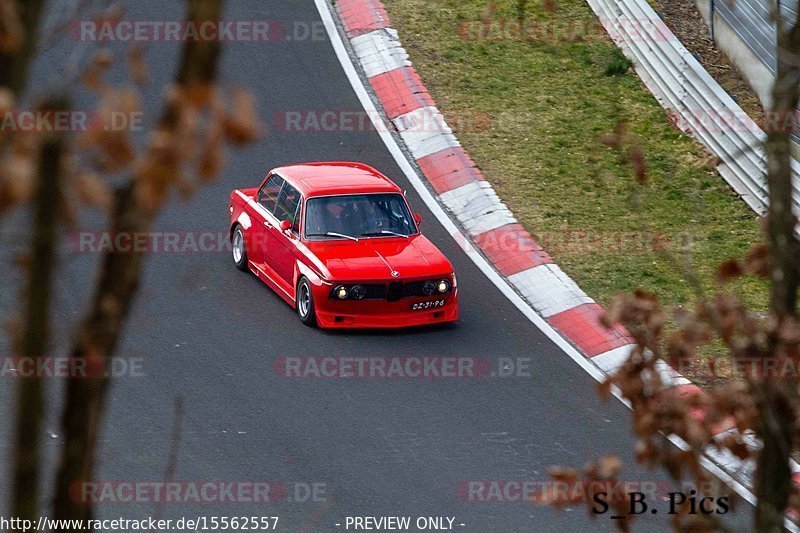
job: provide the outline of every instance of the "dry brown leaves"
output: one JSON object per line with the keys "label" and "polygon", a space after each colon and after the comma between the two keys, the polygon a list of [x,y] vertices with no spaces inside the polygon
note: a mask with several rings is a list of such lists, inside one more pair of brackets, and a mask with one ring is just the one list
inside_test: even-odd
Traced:
{"label": "dry brown leaves", "polygon": [[20,18],[16,3],[12,0],[0,0],[0,53],[7,54],[13,54],[17,52],[22,45],[25,36],[24,27]]}
{"label": "dry brown leaves", "polygon": [[35,136],[28,134],[16,135],[8,149],[5,157],[0,158],[0,215],[19,204],[28,202],[33,194],[33,186],[36,167],[34,157],[36,142]]}
{"label": "dry brown leaves", "polygon": [[[746,308],[735,294],[725,292],[726,284],[746,276],[769,276],[770,264],[769,247],[764,244],[756,244],[740,259],[728,260],[717,269],[718,293],[712,297],[698,301],[694,308],[664,308],[654,294],[639,290],[615,298],[602,320],[607,327],[623,324],[637,343],[626,360],[600,387],[601,395],[609,397],[613,388],[632,405],[632,429],[637,439],[634,456],[637,462],[651,468],[664,468],[676,481],[689,480],[699,485],[707,479],[699,461],[708,446],[726,451],[743,460],[752,458],[755,453],[753,438],[762,428],[758,391],[765,380],[790,380],[791,386],[784,400],[790,402],[800,419],[796,392],[800,366],[800,322],[790,317],[775,318],[754,313]],[[662,359],[679,368],[679,362],[704,360],[698,355],[708,346],[722,352],[719,358],[734,370],[703,390],[673,387],[670,371]],[[675,531],[712,531],[715,525],[685,511],[672,518]],[[624,135],[623,131],[608,135],[603,141],[610,146],[620,146]],[[680,450],[669,441],[670,436],[678,437],[689,446]],[[793,505],[800,505],[800,495],[795,491],[792,496]],[[616,525],[623,531],[630,526],[624,521]],[[560,478],[567,476],[563,471],[554,470]],[[669,319],[670,329],[664,327]]]}
{"label": "dry brown leaves", "polygon": [[247,144],[259,136],[261,128],[252,96],[245,89],[236,89],[225,95],[217,89],[195,91],[175,86],[168,91],[166,119],[150,134],[146,151],[138,160],[135,175],[138,185],[139,200],[150,208],[157,208],[166,199],[170,186],[175,185],[182,194],[190,194],[197,185],[186,176],[195,175],[200,183],[217,179],[224,162],[224,148],[226,142],[236,146]]}
{"label": "dry brown leaves", "polygon": [[[224,165],[226,145],[240,147],[252,142],[261,135],[262,129],[254,98],[243,88],[224,90],[210,85],[173,86],[166,90],[163,117],[148,134],[143,151],[137,149],[134,137],[145,129],[145,121],[140,92],[136,87],[145,85],[149,78],[144,51],[135,47],[127,53],[125,64],[133,84],[114,86],[106,78],[118,60],[107,50],[99,50],[93,55],[81,78],[83,85],[96,95],[96,104],[83,131],[75,132],[71,148],[67,189],[77,205],[69,205],[66,212],[77,212],[80,205],[108,210],[114,198],[104,176],[129,172],[135,180],[138,200],[148,209],[158,209],[167,199],[172,188],[185,196],[192,194],[199,185],[217,179]],[[35,158],[38,132],[14,135],[0,160],[0,213],[30,200],[35,172]],[[13,109],[13,97],[9,92],[0,90],[0,111]],[[18,149],[24,138],[24,145],[33,148],[23,151]]]}

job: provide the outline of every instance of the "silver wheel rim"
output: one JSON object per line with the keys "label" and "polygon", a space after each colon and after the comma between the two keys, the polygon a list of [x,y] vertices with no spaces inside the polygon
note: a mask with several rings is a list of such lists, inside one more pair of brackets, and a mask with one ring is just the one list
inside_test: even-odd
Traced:
{"label": "silver wheel rim", "polygon": [[240,263],[244,254],[244,241],[242,233],[240,229],[237,229],[234,234],[234,239],[232,251],[234,260],[237,264]]}
{"label": "silver wheel rim", "polygon": [[304,282],[300,287],[300,293],[298,299],[298,307],[301,317],[305,318],[308,314],[310,307],[310,295],[308,287]]}

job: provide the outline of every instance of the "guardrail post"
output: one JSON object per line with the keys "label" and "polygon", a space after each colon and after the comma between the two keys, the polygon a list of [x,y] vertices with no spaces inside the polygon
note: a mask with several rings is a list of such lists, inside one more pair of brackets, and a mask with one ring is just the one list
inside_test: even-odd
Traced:
{"label": "guardrail post", "polygon": [[715,26],[714,22],[715,10],[715,0],[709,0],[709,26],[711,39],[715,41]]}

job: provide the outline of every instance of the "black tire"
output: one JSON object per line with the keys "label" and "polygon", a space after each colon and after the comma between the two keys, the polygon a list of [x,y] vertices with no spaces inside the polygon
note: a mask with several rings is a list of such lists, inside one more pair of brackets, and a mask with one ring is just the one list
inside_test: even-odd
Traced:
{"label": "black tire", "polygon": [[[248,260],[245,239],[242,226],[238,224],[235,225],[231,238],[232,248],[232,257],[237,268],[242,271],[249,271]],[[241,245],[240,249],[237,248],[239,242]]]}
{"label": "black tire", "polygon": [[[317,323],[316,318],[316,314],[313,296],[313,291],[310,283],[307,278],[301,276],[296,293],[296,308],[298,316],[302,323],[310,327],[314,327]],[[307,300],[304,299],[307,294]]]}

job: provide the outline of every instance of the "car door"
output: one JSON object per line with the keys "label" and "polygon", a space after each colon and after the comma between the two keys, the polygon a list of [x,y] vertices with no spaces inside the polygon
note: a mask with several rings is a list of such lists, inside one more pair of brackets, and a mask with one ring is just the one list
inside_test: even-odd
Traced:
{"label": "car door", "polygon": [[256,195],[256,204],[248,214],[253,222],[248,237],[247,248],[249,259],[263,271],[263,267],[267,262],[271,236],[269,231],[274,227],[275,221],[273,213],[284,181],[282,177],[276,174],[272,174],[266,179]]}
{"label": "car door", "polygon": [[[294,281],[294,270],[297,251],[296,247],[299,237],[300,214],[302,202],[301,194],[289,182],[284,182],[278,198],[274,212],[277,223],[271,230],[271,238],[268,242],[269,250],[269,264],[287,286],[292,288]],[[290,229],[284,232],[280,227],[281,221],[289,221],[291,225]]]}

